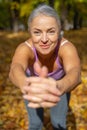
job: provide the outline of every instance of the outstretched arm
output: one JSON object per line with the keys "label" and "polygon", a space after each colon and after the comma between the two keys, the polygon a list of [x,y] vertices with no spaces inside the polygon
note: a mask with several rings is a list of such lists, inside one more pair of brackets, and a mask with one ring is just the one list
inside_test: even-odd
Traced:
{"label": "outstretched arm", "polygon": [[[12,82],[15,86],[19,87],[22,93],[24,93],[25,97],[26,96],[28,97],[24,99],[26,99],[30,102],[29,103],[30,106],[36,108],[41,106],[38,106],[39,103],[42,103],[42,106],[45,107],[49,107],[54,106],[59,99],[56,94],[57,92],[55,91],[58,91],[57,88],[55,88],[50,86],[54,86],[48,82],[47,73],[48,75],[48,69],[45,67],[43,67],[41,68],[38,63],[35,63],[34,66],[35,71],[39,74],[39,77],[34,76],[32,77],[27,77],[26,74],[26,70],[28,67],[31,60],[29,59],[34,59],[34,55],[33,54],[29,48],[23,44],[22,44],[20,45],[19,45],[15,52],[15,53],[13,57],[11,66],[9,74],[9,77]],[[55,83],[53,80],[54,84],[55,86]],[[51,87],[52,89],[49,88]],[[53,94],[54,92],[54,96]]]}
{"label": "outstretched arm", "polygon": [[73,43],[68,43],[63,46],[61,47],[60,48],[59,54],[62,60],[62,62],[65,72],[65,76],[61,79],[57,81],[57,86],[58,88],[61,92],[61,94],[68,92],[69,92],[75,88],[81,81],[81,69],[79,56],[78,56],[76,48],[71,44]]}
{"label": "outstretched arm", "polygon": [[61,99],[61,95],[63,95],[65,93],[69,92],[75,88],[81,81],[81,77],[80,72],[81,72],[80,65],[80,60],[78,56],[77,52],[74,46],[70,43],[61,47],[60,52],[59,50],[59,55],[62,60],[62,62],[65,72],[65,76],[59,80],[56,81],[56,80],[47,77],[47,68],[45,67],[46,68],[42,67],[42,69],[37,62],[34,67],[35,71],[39,74],[39,77],[31,77],[28,79],[30,83],[30,85],[27,89],[25,86],[25,91],[26,89],[29,93],[29,94],[24,96],[25,99],[29,100],[29,104],[27,104],[31,107],[36,108],[43,106],[41,107],[51,107],[56,105]]}
{"label": "outstretched arm", "polygon": [[14,54],[10,68],[9,77],[13,84],[21,89],[22,92],[24,92],[23,86],[27,85],[28,84],[27,79],[26,73],[25,72],[28,66],[29,59],[30,55],[32,59],[32,53],[30,49],[29,50],[29,46],[28,48],[24,43],[22,44],[20,44],[17,48]]}

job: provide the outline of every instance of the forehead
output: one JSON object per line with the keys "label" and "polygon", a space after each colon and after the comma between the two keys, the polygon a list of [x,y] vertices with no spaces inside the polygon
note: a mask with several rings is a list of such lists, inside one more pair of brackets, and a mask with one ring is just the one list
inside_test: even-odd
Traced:
{"label": "forehead", "polygon": [[55,26],[53,27],[57,26],[57,22],[55,18],[50,16],[42,15],[41,14],[37,16],[32,20],[31,25],[31,27],[37,27],[44,26],[42,27],[51,26]]}

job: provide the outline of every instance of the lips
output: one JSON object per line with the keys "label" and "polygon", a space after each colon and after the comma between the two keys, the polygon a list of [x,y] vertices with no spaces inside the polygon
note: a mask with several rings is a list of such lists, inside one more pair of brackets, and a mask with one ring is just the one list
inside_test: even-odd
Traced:
{"label": "lips", "polygon": [[40,45],[40,47],[44,49],[47,49],[51,46],[49,45]]}

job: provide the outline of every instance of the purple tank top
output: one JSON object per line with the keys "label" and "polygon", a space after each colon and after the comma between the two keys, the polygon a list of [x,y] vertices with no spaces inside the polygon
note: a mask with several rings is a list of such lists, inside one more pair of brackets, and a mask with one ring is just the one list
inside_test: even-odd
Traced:
{"label": "purple tank top", "polygon": [[[55,79],[56,80],[61,79],[65,74],[63,67],[60,63],[59,60],[58,56],[56,59],[56,61],[58,65],[58,69],[50,73],[48,73],[48,77],[51,77]],[[38,76],[38,74],[34,71],[33,67],[29,67],[31,68],[27,68],[26,73],[27,76]],[[36,62],[38,59],[36,51],[36,50],[33,46],[33,50],[35,57]]]}

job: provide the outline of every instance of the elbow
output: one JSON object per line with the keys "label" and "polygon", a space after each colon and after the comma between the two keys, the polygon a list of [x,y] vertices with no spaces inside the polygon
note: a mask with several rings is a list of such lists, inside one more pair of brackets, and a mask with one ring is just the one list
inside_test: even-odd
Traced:
{"label": "elbow", "polygon": [[11,81],[12,81],[12,80],[14,76],[12,75],[14,75],[13,72],[14,69],[12,68],[15,66],[11,65],[10,68],[8,76]]}
{"label": "elbow", "polygon": [[10,69],[9,76],[8,74],[10,81],[12,78],[12,73]]}
{"label": "elbow", "polygon": [[11,78],[11,74],[10,71],[8,77],[9,75],[9,80]]}
{"label": "elbow", "polygon": [[80,77],[78,83],[81,84],[82,83],[81,76]]}
{"label": "elbow", "polygon": [[79,78],[77,85],[81,84],[82,82],[81,78]]}
{"label": "elbow", "polygon": [[78,78],[77,82],[78,80],[77,85],[78,85],[82,83],[81,76],[81,74],[79,74]]}

